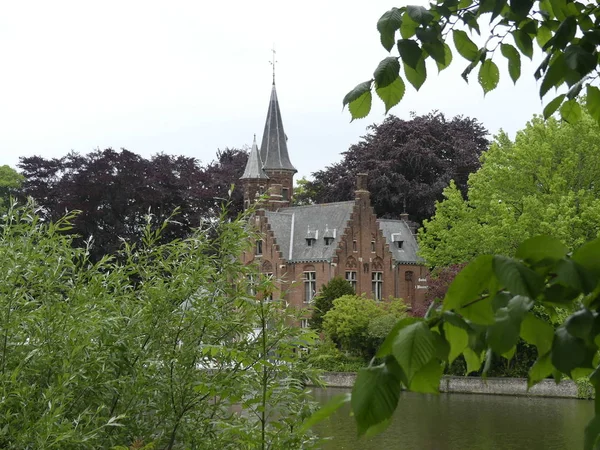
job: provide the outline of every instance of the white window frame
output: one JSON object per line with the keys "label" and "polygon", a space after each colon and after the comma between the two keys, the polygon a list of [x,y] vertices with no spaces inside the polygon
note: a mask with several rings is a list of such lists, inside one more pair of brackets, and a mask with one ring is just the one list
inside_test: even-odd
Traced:
{"label": "white window frame", "polygon": [[382,293],[383,285],[383,271],[372,271],[372,289],[373,299],[377,301],[381,301],[383,297]]}
{"label": "white window frame", "polygon": [[316,294],[316,271],[303,271],[304,279],[304,303],[311,303],[314,298]]}
{"label": "white window frame", "polygon": [[247,295],[251,296],[255,296],[256,294],[255,283],[253,275],[249,274],[250,275],[246,275],[247,283]]}
{"label": "white window frame", "polygon": [[304,329],[309,328],[310,328],[310,322],[308,318],[302,318],[300,322],[300,327]]}
{"label": "white window frame", "polygon": [[345,273],[345,278],[351,285],[354,291],[356,292],[357,288],[357,271],[347,270]]}

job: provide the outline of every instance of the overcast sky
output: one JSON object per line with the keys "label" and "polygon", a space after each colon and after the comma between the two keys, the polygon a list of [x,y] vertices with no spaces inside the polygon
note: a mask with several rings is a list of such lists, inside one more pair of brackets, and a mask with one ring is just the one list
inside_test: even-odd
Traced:
{"label": "overcast sky", "polygon": [[[99,148],[123,148],[147,156],[160,152],[197,157],[203,163],[214,159],[216,150],[251,145],[253,134],[262,135],[271,87],[270,50],[275,43],[278,93],[291,159],[302,177],[340,160],[340,153],[359,140],[368,125],[384,120],[384,110],[378,99],[369,118],[350,123],[348,111],[342,111],[342,98],[353,86],[370,78],[379,60],[388,55],[379,43],[376,23],[381,14],[393,6],[402,6],[402,1],[231,1],[161,1],[107,0],[101,1],[4,1],[0,7],[0,164],[16,165],[20,156],[60,157],[72,150],[83,153]],[[434,66],[428,67],[429,78],[418,94],[409,84],[403,101],[390,112],[407,119],[411,111],[421,114],[437,109],[450,116],[461,114],[477,118],[494,134],[501,128],[513,135],[541,108],[530,66],[523,64],[524,78],[514,87],[508,76],[502,55],[495,59],[502,70],[499,88],[484,97],[474,72],[469,86],[459,76],[467,63],[456,53],[452,67],[438,75]]]}

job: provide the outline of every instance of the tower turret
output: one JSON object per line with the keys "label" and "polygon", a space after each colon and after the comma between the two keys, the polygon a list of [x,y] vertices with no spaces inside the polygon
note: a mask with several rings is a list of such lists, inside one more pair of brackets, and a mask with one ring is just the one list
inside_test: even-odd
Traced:
{"label": "tower turret", "polygon": [[248,208],[255,200],[258,197],[264,193],[267,189],[269,178],[265,173],[262,167],[263,166],[256,140],[256,135],[254,135],[253,145],[243,174],[239,179],[243,181],[244,189],[244,209]]}
{"label": "tower turret", "polygon": [[260,150],[260,157],[263,164],[262,169],[269,179],[269,184],[277,184],[281,185],[282,206],[290,206],[293,194],[293,176],[297,171],[290,161],[287,145],[287,137],[284,131],[278,99],[274,79],[272,88],[268,111]]}

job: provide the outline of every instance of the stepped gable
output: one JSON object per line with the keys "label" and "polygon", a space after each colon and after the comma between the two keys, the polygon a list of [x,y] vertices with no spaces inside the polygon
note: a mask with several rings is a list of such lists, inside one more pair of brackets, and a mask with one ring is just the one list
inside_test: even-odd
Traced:
{"label": "stepped gable", "polygon": [[[343,232],[346,228],[354,207],[355,201],[342,202],[285,208],[275,211],[266,211],[265,215],[268,221],[280,247],[283,258],[291,263],[306,262],[332,261],[336,254]],[[326,245],[326,238],[334,238]],[[311,240],[310,244],[306,240]]]}
{"label": "stepped gable", "polygon": [[[401,264],[422,264],[423,260],[417,254],[418,249],[416,240],[408,224],[404,220],[377,219],[380,229],[387,242],[390,251],[394,260]],[[401,246],[396,243],[401,241]]]}

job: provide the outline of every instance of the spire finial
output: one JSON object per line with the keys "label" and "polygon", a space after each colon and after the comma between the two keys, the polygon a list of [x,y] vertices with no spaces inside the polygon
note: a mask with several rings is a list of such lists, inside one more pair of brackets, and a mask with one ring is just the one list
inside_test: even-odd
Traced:
{"label": "spire finial", "polygon": [[276,53],[275,49],[275,45],[273,43],[273,48],[271,49],[272,53],[272,61],[270,61],[271,66],[272,64],[273,78],[273,85],[275,85],[275,66],[277,62],[275,58]]}

